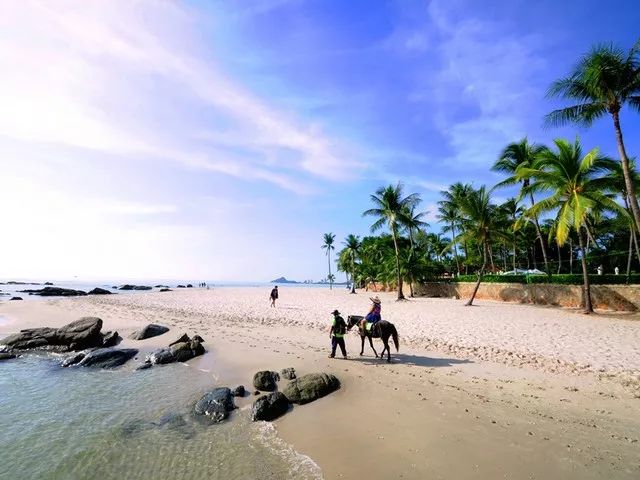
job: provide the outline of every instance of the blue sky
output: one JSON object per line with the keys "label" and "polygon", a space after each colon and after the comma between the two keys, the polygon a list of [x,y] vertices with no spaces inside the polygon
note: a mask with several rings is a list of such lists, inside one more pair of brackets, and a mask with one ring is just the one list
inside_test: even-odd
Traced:
{"label": "blue sky", "polygon": [[[617,155],[611,121],[605,118],[590,129],[543,129],[542,116],[562,104],[543,98],[550,81],[565,75],[594,42],[615,42],[628,49],[639,36],[640,8],[635,1],[563,1],[471,1],[269,0],[164,2],[78,1],[65,2],[27,1],[3,5],[0,17],[0,193],[5,227],[0,237],[1,277],[73,278],[176,278],[220,280],[267,280],[282,275],[298,279],[325,277],[326,260],[320,247],[323,233],[333,231],[340,242],[348,233],[367,234],[370,221],[360,216],[369,206],[369,194],[381,185],[403,181],[408,192],[420,192],[429,218],[433,218],[439,190],[456,181],[493,185],[499,178],[488,170],[503,146],[526,135],[535,142],[579,135],[584,145]],[[630,156],[636,155],[640,145],[640,114],[623,111],[622,124]]]}

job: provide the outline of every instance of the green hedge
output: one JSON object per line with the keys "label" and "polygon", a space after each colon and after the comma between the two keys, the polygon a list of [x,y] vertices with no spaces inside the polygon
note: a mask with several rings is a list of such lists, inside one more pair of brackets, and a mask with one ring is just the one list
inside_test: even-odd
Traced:
{"label": "green hedge", "polygon": [[[583,285],[583,276],[580,274],[557,274],[550,277],[546,275],[519,275],[485,275],[482,281],[486,283],[509,283],[532,284],[550,284],[573,285]],[[640,284],[640,274],[630,274],[628,281],[626,275],[605,274],[601,275],[594,274],[589,276],[591,284],[603,284],[607,285],[618,284]],[[477,275],[461,275],[448,280],[456,282],[473,282],[477,281]]]}

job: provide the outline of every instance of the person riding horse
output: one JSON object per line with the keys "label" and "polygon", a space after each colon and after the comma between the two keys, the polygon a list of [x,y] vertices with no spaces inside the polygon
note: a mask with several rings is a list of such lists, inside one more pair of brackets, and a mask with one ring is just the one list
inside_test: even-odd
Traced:
{"label": "person riding horse", "polygon": [[372,300],[372,305],[369,311],[362,321],[361,321],[359,326],[362,331],[366,333],[367,331],[367,323],[371,323],[371,329],[373,329],[374,325],[381,320],[381,302],[378,296],[374,297],[370,297],[371,302]]}
{"label": "person riding horse", "polygon": [[[385,320],[381,320],[381,304],[380,300],[377,296],[370,299],[374,303],[365,318],[355,315],[349,315],[347,318],[347,330],[350,331],[352,327],[358,326],[359,332],[361,339],[361,350],[360,355],[362,356],[364,352],[365,337],[369,339],[369,343],[376,357],[383,358],[385,351],[387,354],[387,361],[391,362],[389,343],[389,338],[392,338],[397,352],[399,348],[399,343],[398,332],[393,324]],[[379,356],[373,344],[372,338],[380,338],[385,346]],[[367,330],[367,323],[372,323],[371,327]]]}

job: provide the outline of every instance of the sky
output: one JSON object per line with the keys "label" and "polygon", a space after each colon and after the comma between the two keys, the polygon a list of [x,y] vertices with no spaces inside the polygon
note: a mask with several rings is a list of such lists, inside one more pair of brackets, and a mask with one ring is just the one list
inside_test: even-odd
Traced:
{"label": "sky", "polygon": [[[268,281],[281,275],[298,280],[326,278],[328,262],[321,247],[324,232],[336,234],[336,252],[348,234],[367,235],[372,220],[361,216],[376,188],[401,181],[407,193],[420,192],[432,232],[440,230],[435,218],[439,192],[455,181],[493,185],[501,178],[489,170],[503,146],[524,137],[545,144],[558,137],[580,138],[585,148],[599,147],[604,154],[617,156],[611,119],[601,119],[591,128],[544,128],[543,115],[565,104],[544,97],[550,82],[568,74],[582,54],[598,42],[614,42],[627,50],[640,36],[640,4],[634,0],[496,1],[450,0],[221,0],[173,2],[154,0],[6,0],[0,2],[0,200],[3,227],[0,233],[0,278],[66,279],[165,278],[218,281]],[[640,151],[640,115],[624,109],[620,118],[630,157]],[[497,192],[496,202],[513,193]]]}

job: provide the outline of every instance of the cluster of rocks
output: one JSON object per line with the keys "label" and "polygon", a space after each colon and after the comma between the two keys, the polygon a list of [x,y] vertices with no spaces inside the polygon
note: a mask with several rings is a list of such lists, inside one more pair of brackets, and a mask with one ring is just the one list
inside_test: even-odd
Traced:
{"label": "cluster of rocks", "polygon": [[[279,373],[274,371],[260,371],[255,374],[253,380],[256,395],[261,395],[254,402],[251,409],[251,416],[253,421],[271,421],[285,414],[290,408],[291,404],[303,405],[325,396],[340,388],[340,382],[334,375],[323,373],[313,373],[297,377],[294,368],[286,368]],[[227,418],[230,412],[236,408],[233,397],[241,397],[245,395],[245,389],[242,385],[232,391],[226,387],[217,388],[206,394],[196,403],[195,413],[205,417],[213,423],[221,422]],[[282,391],[277,391],[277,382],[280,381],[281,376],[291,380]],[[262,396],[261,392],[269,392]]]}
{"label": "cluster of rocks", "polygon": [[134,290],[150,290],[153,288],[150,286],[142,286],[126,284],[119,287],[119,290],[123,290],[127,291]]}
{"label": "cluster of rocks", "polygon": [[205,349],[203,345],[204,341],[199,335],[195,335],[191,338],[186,334],[184,334],[167,347],[161,348],[156,350],[146,357],[145,362],[137,368],[139,370],[146,369],[156,364],[166,364],[176,362],[184,362],[201,355],[205,354]]}
{"label": "cluster of rocks", "polygon": [[41,289],[31,289],[19,290],[20,293],[28,293],[29,295],[50,296],[86,296],[87,292],[83,291],[59,287],[54,287],[48,286]]}

